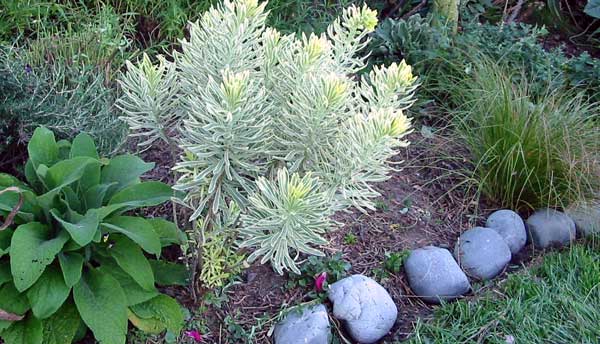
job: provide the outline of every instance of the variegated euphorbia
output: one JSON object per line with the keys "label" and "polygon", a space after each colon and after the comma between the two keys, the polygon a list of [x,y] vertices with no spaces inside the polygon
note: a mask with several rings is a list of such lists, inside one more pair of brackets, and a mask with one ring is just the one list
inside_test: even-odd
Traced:
{"label": "variegated euphorbia", "polygon": [[[194,209],[192,220],[201,219],[204,228],[223,220],[222,215],[232,200],[242,209],[242,222],[236,224],[244,246],[255,248],[251,258],[262,256],[262,262],[270,261],[279,273],[289,269],[298,272],[295,261],[300,253],[318,254],[313,245],[324,243],[322,235],[332,224],[328,219],[332,212],[354,206],[364,210],[373,208],[372,198],[378,195],[370,184],[385,180],[390,170],[387,162],[406,142],[401,139],[410,129],[410,122],[402,112],[413,103],[416,78],[408,65],[403,62],[385,67],[374,67],[370,73],[358,76],[357,72],[365,67],[364,58],[356,55],[368,42],[368,35],[377,25],[376,12],[366,7],[349,7],[322,35],[284,35],[266,26],[265,2],[259,3],[255,0],[236,0],[211,9],[199,21],[190,25],[190,38],[182,41],[182,53],[174,53],[174,69],[158,65],[166,82],[175,76],[176,94],[168,99],[159,98],[142,102],[137,98],[150,97],[152,93],[137,94],[146,88],[130,86],[131,76],[123,84],[126,91],[121,103],[131,124],[143,122],[135,103],[159,104],[154,109],[170,109],[171,104],[177,104],[174,114],[181,114],[176,139],[184,153],[175,168],[181,175],[175,188],[183,193],[182,201]],[[306,193],[289,193],[285,189],[294,180],[306,189]],[[141,67],[129,67],[133,77],[146,70],[150,73],[155,69],[144,67],[144,60]],[[148,128],[158,118],[170,118],[167,113],[148,117]],[[155,79],[153,74],[140,80]],[[133,129],[145,127],[137,124]],[[306,204],[309,199],[317,203]]]}

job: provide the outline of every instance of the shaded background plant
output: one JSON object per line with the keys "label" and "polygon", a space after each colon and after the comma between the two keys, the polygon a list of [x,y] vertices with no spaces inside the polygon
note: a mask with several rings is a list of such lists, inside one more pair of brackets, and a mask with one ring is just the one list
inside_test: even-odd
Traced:
{"label": "shaded background plant", "polygon": [[87,132],[96,140],[102,152],[109,152],[117,148],[125,138],[126,128],[119,120],[114,103],[118,92],[112,85],[114,68],[123,63],[128,43],[124,36],[118,16],[108,7],[85,25],[76,29],[57,29],[51,28],[37,33],[36,37],[25,42],[18,42],[11,46],[0,48],[0,118],[3,122],[14,123],[13,132],[4,132],[5,136],[11,133],[16,141],[27,141],[36,127],[42,125],[54,130],[59,137],[64,138],[80,132]]}
{"label": "shaded background plant", "polygon": [[543,43],[550,39],[549,30],[521,22],[497,23],[464,19],[461,23],[461,33],[453,36],[449,27],[432,25],[430,16],[416,15],[406,19],[388,19],[381,23],[376,30],[370,47],[374,60],[389,63],[403,59],[413,66],[420,76],[423,84],[421,91],[421,103],[434,99],[439,105],[450,101],[443,82],[437,80],[460,75],[464,70],[472,67],[471,56],[482,55],[492,60],[497,61],[507,69],[523,71],[514,76],[530,84],[530,91],[542,95],[549,88],[568,86],[584,90],[597,100],[599,86],[597,77],[600,72],[600,65],[589,53],[584,51],[575,56],[570,55],[560,46],[551,46],[545,47]]}

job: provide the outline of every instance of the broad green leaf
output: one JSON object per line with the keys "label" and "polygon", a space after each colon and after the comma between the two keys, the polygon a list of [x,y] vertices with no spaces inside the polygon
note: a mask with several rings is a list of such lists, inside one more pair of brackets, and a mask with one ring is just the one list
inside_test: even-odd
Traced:
{"label": "broad green leaf", "polygon": [[29,158],[36,169],[39,164],[43,164],[49,166],[53,164],[58,158],[59,149],[56,143],[54,135],[51,131],[43,127],[38,127],[35,131],[28,145]]}
{"label": "broad green leaf", "polygon": [[47,318],[56,312],[61,307],[68,297],[71,288],[66,285],[60,270],[59,268],[51,265],[47,267],[44,272],[33,286],[26,291],[27,297],[31,305],[32,311],[36,318],[41,319]]}
{"label": "broad green leaf", "polygon": [[[41,176],[50,190],[37,198],[39,202],[44,208],[50,208],[54,197],[60,192],[62,188],[80,179],[85,171],[88,165],[99,164],[99,161],[86,157],[76,157],[76,158],[60,161],[48,169],[45,177]],[[42,175],[43,173],[38,170],[38,175]]]}
{"label": "broad green leaf", "polygon": [[114,277],[118,281],[124,292],[127,300],[127,305],[130,306],[147,301],[158,295],[158,292],[155,287],[151,290],[144,290],[138,283],[134,281],[132,277],[117,265],[116,261],[106,259],[108,260],[102,262],[99,270],[109,274]]}
{"label": "broad green leaf", "polygon": [[101,163],[95,159],[87,157],[74,157],[74,158],[63,160],[50,167],[47,172],[46,181],[49,188],[59,188],[70,184],[81,178],[85,170],[88,165],[99,165]]}
{"label": "broad green leaf", "polygon": [[[66,208],[71,211],[78,213],[84,213],[83,205],[80,198],[70,186],[64,186],[61,191],[62,196],[63,196],[61,200]],[[80,219],[71,219],[76,221]]]}
{"label": "broad green leaf", "polygon": [[0,232],[0,257],[4,256],[4,255],[9,253],[10,249],[10,244],[14,231],[12,228],[8,228]]}
{"label": "broad green leaf", "polygon": [[[71,147],[70,154],[70,158],[79,157],[89,157],[98,160],[100,159],[93,138],[89,135],[85,133],[80,133],[75,138]],[[88,166],[87,166],[82,177],[79,182],[80,191],[86,191],[100,183],[101,173],[101,169],[100,164],[93,164]],[[89,208],[96,208],[87,206]]]}
{"label": "broad green leaf", "polygon": [[151,223],[155,231],[159,237],[163,247],[168,246],[174,244],[180,245],[186,242],[187,240],[185,233],[180,230],[175,223],[165,220],[161,218],[154,218],[152,219],[147,219],[147,221]]}
{"label": "broad green leaf", "polygon": [[36,188],[40,186],[40,182],[35,170],[34,163],[30,160],[29,159],[25,165],[24,173],[25,171],[25,177],[27,181],[32,187]]}
{"label": "broad green leaf", "polygon": [[161,182],[155,181],[148,182],[145,182],[134,184],[123,189],[114,195],[110,200],[108,204],[111,205],[122,204],[133,208],[159,205],[170,199],[173,193],[171,187]]}
{"label": "broad green leaf", "polygon": [[76,242],[71,239],[72,240],[68,240],[66,244],[64,246],[62,250],[62,252],[68,252],[77,251],[81,249],[83,247],[79,245]]}
{"label": "broad green leaf", "polygon": [[[40,209],[37,203],[37,199],[35,194],[27,189],[21,189],[20,193],[11,191],[0,194],[0,214],[2,210],[7,213],[11,212],[16,205],[18,204],[20,197],[23,197],[23,202],[15,218],[21,221],[21,223],[34,221],[36,214],[40,214]],[[4,186],[0,186],[0,190],[4,190]]]}
{"label": "broad green leaf", "polygon": [[106,184],[101,184],[95,185],[87,190],[84,197],[85,202],[88,209],[99,208],[103,205],[103,201],[107,192],[109,188],[117,183],[108,183]]}
{"label": "broad green leaf", "polygon": [[68,344],[73,342],[77,331],[82,321],[76,308],[72,300],[69,300],[63,304],[61,308],[50,317],[42,321],[43,335],[43,344]]}
{"label": "broad green leaf", "polygon": [[82,156],[97,159],[99,159],[99,156],[93,138],[89,135],[85,133],[79,133],[75,138],[72,143],[70,153],[70,158]]}
{"label": "broad green leaf", "polygon": [[55,258],[69,238],[67,232],[62,232],[56,237],[51,237],[50,229],[41,223],[33,222],[18,227],[13,234],[11,242],[11,270],[16,288],[20,291],[24,291],[36,282],[45,269]]}
{"label": "broad green leaf", "polygon": [[135,182],[139,181],[139,177],[154,167],[154,163],[146,163],[138,157],[130,154],[113,157],[110,161],[102,170],[101,175],[101,183],[105,184],[115,182],[118,184],[110,191],[110,195]]}
{"label": "broad green leaf", "polygon": [[70,289],[72,287],[80,280],[84,261],[82,254],[71,252],[63,252],[58,255],[60,265],[65,283]]}
{"label": "broad green leaf", "polygon": [[42,322],[30,314],[25,320],[15,322],[7,329],[2,333],[2,337],[4,340],[5,344],[43,344],[42,331]]}
{"label": "broad green leaf", "polygon": [[20,293],[15,287],[13,283],[6,283],[0,287],[0,309],[13,314],[23,315],[31,308],[25,294]]}
{"label": "broad green leaf", "polygon": [[600,0],[589,0],[584,8],[584,12],[588,15],[595,18],[600,18]]}
{"label": "broad green leaf", "polygon": [[71,147],[71,143],[67,140],[62,139],[64,140],[61,140],[57,141],[57,145],[59,149],[58,161],[59,160],[61,160],[68,159]]}
{"label": "broad green leaf", "polygon": [[121,268],[126,272],[143,288],[147,290],[151,290],[155,289],[153,272],[151,267],[139,246],[134,242],[126,237],[121,235],[114,235],[110,237],[114,244],[107,250]]}
{"label": "broad green leaf", "polygon": [[35,170],[35,172],[40,179],[40,181],[45,182],[45,178],[47,177],[48,168],[49,169],[47,165],[43,164],[39,164]]}
{"label": "broad green leaf", "polygon": [[172,298],[166,295],[162,294],[154,298],[143,303],[131,306],[130,309],[137,317],[144,319],[156,319],[163,323],[168,330],[175,333],[179,333],[183,327],[184,319],[184,315],[180,305]]}
{"label": "broad green leaf", "polygon": [[124,344],[126,339],[127,327],[127,318],[126,297],[117,280],[110,275],[93,268],[84,272],[80,281],[74,286],[73,291],[74,300],[80,315],[84,322],[92,331],[96,340],[103,344]]}
{"label": "broad green leaf", "polygon": [[85,169],[83,174],[78,183],[79,189],[83,192],[85,192],[91,188],[99,184],[100,180],[101,171],[100,164],[89,164]]}
{"label": "broad green leaf", "polygon": [[4,285],[4,284],[12,281],[12,275],[10,271],[10,266],[9,262],[2,261],[1,263],[0,261],[0,286]]}
{"label": "broad green leaf", "polygon": [[175,263],[158,260],[148,260],[151,266],[154,274],[155,283],[162,286],[177,285],[185,286],[189,284],[190,274],[185,265],[181,264],[175,264]]}
{"label": "broad green leaf", "polygon": [[11,175],[4,173],[0,173],[0,190],[6,187],[16,186],[23,190],[27,190],[31,191],[30,187],[15,177]]}
{"label": "broad green leaf", "polygon": [[124,216],[115,216],[102,223],[102,226],[106,227],[111,232],[117,232],[125,235],[138,244],[147,252],[152,254],[159,255],[161,251],[160,239],[154,230],[152,225],[146,220],[140,217]]}
{"label": "broad green leaf", "polygon": [[122,213],[127,207],[126,205],[122,204],[117,204],[113,205],[109,205],[98,208],[97,209],[99,216],[100,219],[102,220],[112,215],[114,215],[118,212]]}
{"label": "broad green leaf", "polygon": [[142,331],[146,333],[153,334],[159,334],[167,329],[164,323],[158,319],[152,318],[145,319],[139,317],[134,313],[128,309],[127,314],[128,312],[128,318],[131,323],[137,328]]}
{"label": "broad green leaf", "polygon": [[[4,330],[11,326],[13,322],[12,321],[0,320],[0,336]],[[0,337],[1,339],[1,335]]]}
{"label": "broad green leaf", "polygon": [[94,209],[89,210],[84,217],[75,223],[71,223],[61,218],[60,215],[56,209],[52,209],[51,212],[52,216],[61,224],[61,226],[67,230],[73,240],[79,245],[84,246],[90,243],[99,229],[99,217],[97,211]]}

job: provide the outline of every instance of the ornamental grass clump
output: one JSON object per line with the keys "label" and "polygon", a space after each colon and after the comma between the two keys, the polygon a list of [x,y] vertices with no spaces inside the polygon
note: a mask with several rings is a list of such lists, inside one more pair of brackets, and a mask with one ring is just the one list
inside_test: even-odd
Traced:
{"label": "ornamental grass clump", "polygon": [[527,211],[541,207],[565,207],[574,202],[594,198],[600,189],[600,130],[598,126],[598,104],[589,103],[584,95],[559,89],[546,91],[542,96],[532,95],[529,85],[521,78],[515,79],[501,67],[489,61],[476,59],[472,70],[460,81],[453,84],[452,98],[458,104],[463,104],[454,114],[460,138],[467,145],[474,168],[473,179],[479,191],[506,207]]}
{"label": "ornamental grass clump", "polygon": [[[181,202],[193,210],[191,220],[199,224],[196,241],[200,253],[208,237],[206,231],[216,229],[232,233],[241,246],[253,249],[250,260],[262,257],[262,263],[270,261],[278,272],[289,270],[299,273],[297,265],[299,254],[322,254],[315,246],[326,243],[323,235],[332,225],[330,214],[354,206],[362,210],[374,209],[372,199],[378,195],[371,183],[386,180],[391,169],[388,161],[406,142],[401,139],[409,132],[410,122],[402,111],[412,105],[416,82],[410,67],[403,62],[375,68],[369,73],[358,76],[357,72],[365,67],[365,59],[356,55],[369,43],[368,35],[377,24],[376,13],[366,7],[350,7],[320,35],[284,35],[266,25],[265,4],[252,0],[235,0],[212,8],[197,22],[191,23],[189,39],[181,41],[182,51],[173,53],[173,63],[160,58],[158,65],[148,66],[146,59],[137,65],[129,65],[128,72],[121,80],[125,95],[119,103],[124,112],[123,117],[137,133],[146,137],[148,142],[159,140],[175,142],[183,151],[174,169],[180,176],[174,188],[182,194]],[[235,222],[228,216],[231,206],[239,207],[241,215]],[[160,133],[177,133],[165,139]]]}

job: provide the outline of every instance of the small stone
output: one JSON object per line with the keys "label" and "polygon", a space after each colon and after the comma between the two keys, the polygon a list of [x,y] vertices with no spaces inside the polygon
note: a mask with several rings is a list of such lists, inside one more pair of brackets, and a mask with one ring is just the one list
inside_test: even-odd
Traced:
{"label": "small stone", "polygon": [[502,237],[509,247],[512,254],[516,254],[525,246],[527,239],[525,225],[521,217],[515,212],[511,210],[504,209],[496,211],[489,216],[486,222],[486,227],[495,230]]}
{"label": "small stone", "polygon": [[376,342],[387,334],[395,323],[397,316],[397,309],[394,302],[386,290],[380,285],[372,279],[362,275],[353,275],[331,284],[328,294],[329,299],[334,303],[333,314],[336,318],[344,321],[346,329],[351,337],[357,342],[366,344]]}
{"label": "small stone", "polygon": [[571,218],[564,213],[553,209],[543,209],[537,211],[526,220],[528,234],[535,247],[543,249],[556,245],[561,246],[569,243],[576,238],[576,229],[575,224]]}
{"label": "small stone", "polygon": [[246,282],[249,283],[253,282],[256,278],[257,277],[257,273],[253,272],[248,272],[246,276]]}
{"label": "small stone", "polygon": [[413,292],[427,302],[434,303],[439,303],[443,300],[450,301],[468,292],[471,288],[470,284],[467,277],[456,262],[448,250],[432,246],[427,246],[412,251],[404,265],[409,282]]}
{"label": "small stone", "polygon": [[566,212],[571,218],[575,223],[576,229],[580,234],[582,236],[589,236],[595,234],[600,234],[600,204],[591,204],[582,204],[576,205],[566,209]]}
{"label": "small stone", "polygon": [[276,325],[274,332],[274,340],[275,344],[329,344],[331,337],[331,333],[328,314],[325,306],[321,304],[301,310],[301,313],[294,311],[290,312],[281,322]]}
{"label": "small stone", "polygon": [[493,278],[499,274],[510,261],[511,257],[511,252],[509,247],[501,235],[491,228],[476,227],[463,233],[459,238],[456,244],[454,253],[459,265],[463,268],[467,275],[479,280],[488,280]]}

